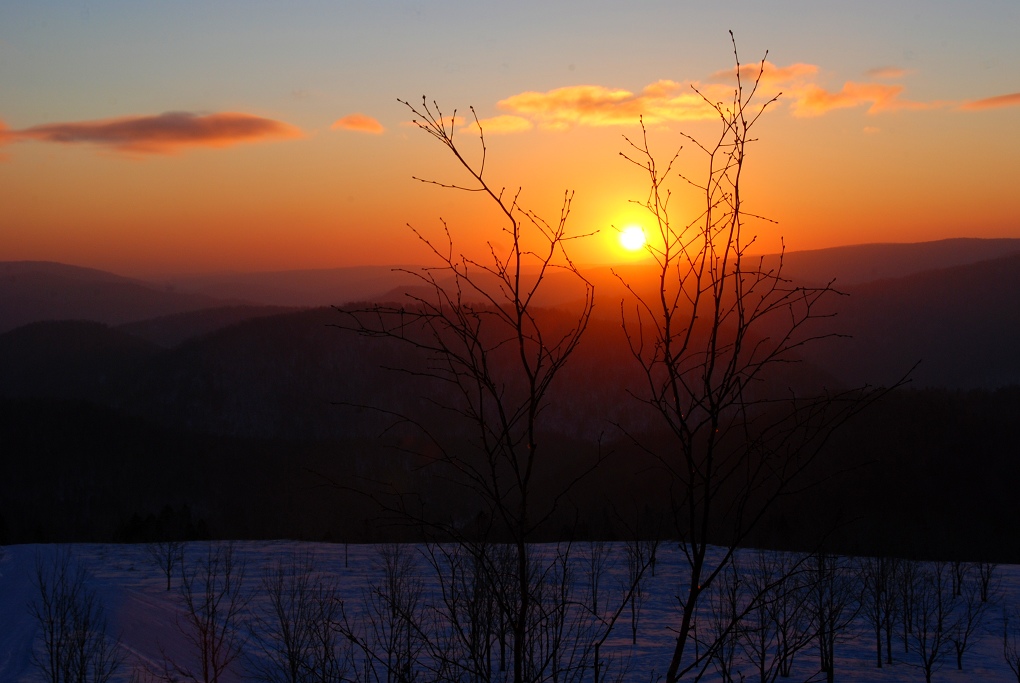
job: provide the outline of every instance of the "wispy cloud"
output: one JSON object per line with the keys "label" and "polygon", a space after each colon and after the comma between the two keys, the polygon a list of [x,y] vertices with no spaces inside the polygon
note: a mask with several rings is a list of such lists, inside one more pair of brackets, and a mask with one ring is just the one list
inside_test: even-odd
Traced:
{"label": "wispy cloud", "polygon": [[[486,131],[510,133],[527,131],[535,127],[546,130],[563,130],[580,126],[598,127],[634,124],[640,116],[649,124],[665,124],[716,118],[717,113],[709,103],[732,101],[737,72],[736,67],[714,72],[704,81],[679,81],[664,79],[646,85],[640,92],[594,84],[571,85],[546,91],[526,91],[500,100],[496,106],[508,114],[483,120]],[[1020,92],[961,104],[946,100],[917,101],[907,98],[904,84],[894,82],[910,75],[910,70],[890,65],[869,69],[867,82],[846,81],[837,89],[824,85],[821,68],[813,64],[798,62],[782,66],[765,61],[740,65],[739,74],[745,88],[756,81],[759,95],[767,99],[782,94],[781,103],[795,117],[818,117],[840,109],[861,108],[869,115],[903,111],[925,111],[957,106],[962,109],[973,110],[1020,105]]]}
{"label": "wispy cloud", "polygon": [[[819,67],[813,64],[797,63],[781,67],[767,61],[759,63],[745,64],[740,65],[740,76],[743,83],[748,84],[758,79],[760,87],[766,90],[770,95],[788,86],[796,86],[815,78],[819,71]],[[736,67],[716,72],[711,77],[712,81],[719,81],[727,83],[735,82]]]}
{"label": "wispy cloud", "polygon": [[[737,68],[716,71],[706,82],[661,80],[648,84],[639,93],[597,85],[574,85],[543,92],[529,91],[498,101],[498,107],[518,117],[533,121],[541,129],[561,130],[576,126],[600,126],[633,125],[640,115],[646,123],[654,124],[712,119],[718,115],[710,103],[732,100]],[[740,65],[740,78],[746,84],[757,80],[760,94],[770,97],[784,91],[793,95],[795,103],[804,99],[803,110],[821,114],[825,103],[824,92],[814,84],[820,68],[814,64],[798,63],[781,66],[767,62]],[[838,101],[839,106],[853,106],[846,97]],[[828,103],[832,109],[838,102],[834,100]],[[528,130],[523,125],[512,130]],[[888,102],[887,98],[882,100],[881,106]]]}
{"label": "wispy cloud", "polygon": [[974,111],[1015,106],[1020,106],[1020,92],[1016,92],[967,102],[961,105],[959,109],[970,111]]}
{"label": "wispy cloud", "polygon": [[[10,130],[2,120],[0,120],[0,147],[7,143],[13,141],[13,136]],[[10,157],[6,154],[0,151],[0,162],[7,161]]]}
{"label": "wispy cloud", "polygon": [[865,72],[869,78],[886,79],[895,80],[904,78],[912,73],[910,70],[894,66],[882,66],[870,69]]}
{"label": "wispy cloud", "polygon": [[248,114],[231,112],[202,115],[185,112],[170,112],[153,116],[139,116],[90,121],[47,124],[18,130],[3,129],[0,133],[0,142],[31,140],[67,144],[89,143],[112,148],[119,151],[149,154],[169,154],[188,147],[224,147],[240,143],[301,137],[300,130],[288,124]]}
{"label": "wispy cloud", "polygon": [[867,106],[867,114],[906,110],[918,111],[945,107],[952,103],[942,101],[920,102],[901,99],[904,87],[900,85],[846,82],[840,91],[830,92],[812,83],[799,92],[791,106],[794,115],[804,117],[818,116],[837,109]]}
{"label": "wispy cloud", "polygon": [[359,113],[354,113],[336,120],[331,126],[331,130],[346,130],[350,131],[374,134],[381,134],[385,131],[385,127],[375,118]]}
{"label": "wispy cloud", "polygon": [[501,100],[496,106],[520,116],[532,119],[543,129],[560,130],[575,126],[598,126],[631,125],[642,115],[647,123],[704,119],[715,116],[714,111],[690,86],[670,81],[659,81],[648,86],[639,95],[623,89],[612,89],[596,85],[569,86],[544,92],[529,91]]}

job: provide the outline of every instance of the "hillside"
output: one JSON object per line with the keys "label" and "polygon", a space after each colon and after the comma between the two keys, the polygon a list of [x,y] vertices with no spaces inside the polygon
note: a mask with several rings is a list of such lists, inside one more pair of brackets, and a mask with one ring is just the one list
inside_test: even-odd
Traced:
{"label": "hillside", "polygon": [[[450,448],[468,448],[473,430],[436,405],[457,400],[449,387],[422,377],[431,359],[395,342],[361,336],[351,329],[353,320],[335,308],[292,310],[269,306],[204,307],[122,324],[75,320],[37,322],[0,334],[0,396],[6,417],[0,424],[5,453],[0,532],[13,539],[107,539],[145,536],[147,516],[186,505],[215,535],[263,537],[268,534],[323,538],[365,533],[380,513],[352,492],[370,482],[396,482],[454,516],[457,497],[422,466],[440,454],[416,421]],[[805,507],[782,507],[760,530],[763,544],[797,543],[826,526],[847,529],[830,538],[844,549],[899,547],[921,555],[937,551],[979,553],[1005,530],[981,518],[1011,519],[1020,513],[1010,486],[1017,476],[1014,453],[1020,338],[1020,253],[844,286],[845,296],[832,296],[814,332],[848,334],[803,347],[799,363],[780,366],[776,386],[807,390],[893,384],[917,363],[908,386],[842,430],[826,448],[826,473],[855,472],[839,486],[821,489]],[[554,493],[571,465],[607,458],[565,508],[550,518],[548,534],[578,514],[591,533],[612,533],[614,510],[648,499],[658,485],[654,460],[629,437],[658,445],[647,408],[638,401],[648,384],[630,355],[619,321],[619,301],[626,293],[609,268],[589,277],[604,292],[580,347],[549,390],[542,441],[557,463],[542,485]],[[108,274],[47,266],[41,270],[95,284],[96,310],[126,311],[109,284],[145,288]],[[565,329],[578,289],[559,285],[559,272],[550,278],[542,324]],[[648,269],[633,266],[619,271],[639,287],[649,287]],[[966,502],[967,514],[939,502],[955,494]],[[951,261],[943,246],[918,250]],[[397,297],[409,289],[398,287],[381,296]],[[510,358],[497,352],[491,359],[498,366]],[[849,260],[844,273],[861,273]]]}
{"label": "hillside", "polygon": [[247,320],[290,312],[291,308],[280,306],[250,306],[229,306],[187,311],[138,321],[118,326],[122,331],[167,348],[174,347],[191,338],[201,336]]}
{"label": "hillside", "polygon": [[221,306],[227,302],[204,295],[179,292],[97,270],[47,262],[0,262],[0,334],[33,322],[52,320],[88,320],[114,325],[177,313]]}
{"label": "hillside", "polygon": [[0,335],[0,397],[86,399],[100,402],[116,401],[137,371],[158,352],[158,347],[152,343],[97,322],[72,320],[37,322]]}
{"label": "hillside", "polygon": [[805,348],[802,355],[811,362],[821,365],[845,382],[893,383],[916,365],[911,375],[912,386],[960,389],[993,388],[1020,384],[1020,359],[1015,350],[1020,347],[1020,304],[1013,295],[1020,290],[1020,253],[997,259],[845,287],[848,296],[831,299],[836,317],[826,323],[829,330],[851,335],[851,340],[829,340]]}
{"label": "hillside", "polygon": [[357,266],[343,268],[235,273],[217,273],[167,278],[168,284],[179,290],[221,299],[246,300],[275,306],[298,307],[316,307],[345,304],[349,302],[376,299],[382,294],[405,284],[413,284],[413,278],[394,266]]}
{"label": "hillside", "polygon": [[[1020,239],[1001,238],[997,239],[955,238],[921,243],[881,243],[844,246],[815,250],[790,251],[784,256],[784,269],[787,276],[797,282],[818,285],[833,281],[838,289],[869,282],[904,277],[927,271],[944,269],[995,259],[1020,252]],[[777,256],[766,257],[766,263],[777,263]]]}

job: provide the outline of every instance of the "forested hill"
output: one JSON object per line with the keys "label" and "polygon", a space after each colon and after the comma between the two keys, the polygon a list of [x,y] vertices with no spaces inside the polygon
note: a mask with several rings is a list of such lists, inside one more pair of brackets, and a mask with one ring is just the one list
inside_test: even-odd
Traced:
{"label": "forested hill", "polygon": [[[420,431],[394,418],[412,416],[456,448],[467,447],[470,430],[436,406],[451,396],[420,377],[428,359],[395,342],[363,337],[348,329],[350,319],[332,307],[295,310],[259,305],[229,305],[202,298],[147,318],[37,321],[0,334],[0,439],[4,450],[0,514],[0,540],[138,539],[158,531],[160,517],[190,518],[192,532],[235,537],[376,538],[381,534],[377,511],[352,492],[368,481],[392,480],[442,506],[456,497],[425,475],[431,446]],[[909,383],[836,434],[826,448],[824,473],[851,472],[818,489],[809,507],[782,507],[760,531],[764,544],[807,543],[823,526],[842,548],[861,551],[889,544],[923,554],[984,551],[1020,511],[1010,484],[1016,482],[1020,371],[1020,301],[1020,254],[917,270],[909,275],[849,284],[829,304],[816,332],[848,334],[805,347],[800,363],[784,366],[780,384],[810,389],[892,384],[915,366]],[[654,463],[624,435],[651,434],[652,421],[639,400],[648,383],[629,353],[616,307],[600,298],[601,310],[548,396],[543,440],[558,467],[605,456],[606,460],[544,531],[552,535],[571,519],[584,519],[587,534],[613,533],[613,511],[646,499],[657,484]],[[84,271],[97,307],[76,312],[133,310],[138,300],[120,296],[142,285]],[[572,293],[555,290],[540,314],[551,325],[569,325]],[[0,281],[0,303],[22,290]],[[973,259],[986,245],[956,244]],[[552,471],[546,484],[554,491],[558,475]],[[792,258],[790,271],[806,267]],[[995,552],[1012,552],[1000,542]]]}
{"label": "forested hill", "polygon": [[19,261],[15,262],[0,262],[0,333],[34,322],[51,320],[82,319],[112,324],[118,324],[153,318],[160,316],[226,305],[228,302],[204,295],[180,292],[173,289],[93,269],[48,262]]}

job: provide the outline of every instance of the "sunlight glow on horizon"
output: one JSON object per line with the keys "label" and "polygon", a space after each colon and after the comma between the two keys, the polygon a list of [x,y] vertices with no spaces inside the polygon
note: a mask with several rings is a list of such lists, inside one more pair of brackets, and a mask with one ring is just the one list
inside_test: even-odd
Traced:
{"label": "sunlight glow on horizon", "polygon": [[[412,126],[399,97],[416,103],[424,92],[459,122],[456,141],[470,164],[485,160],[487,181],[509,193],[521,190],[522,206],[555,225],[564,190],[576,191],[570,217],[571,234],[602,233],[570,243],[570,257],[586,263],[635,262],[650,255],[627,226],[655,223],[645,210],[647,174],[619,157],[644,134],[662,168],[682,145],[670,187],[672,223],[685,224],[701,212],[696,188],[705,171],[698,151],[683,134],[704,142],[717,133],[711,111],[693,90],[724,101],[736,82],[729,28],[736,38],[745,86],[763,64],[760,103],[782,90],[760,121],[743,176],[742,199],[747,210],[772,222],[754,222],[755,251],[804,250],[874,242],[916,242],[958,237],[1020,237],[1020,193],[1015,192],[1020,136],[1000,134],[1020,122],[1020,93],[1013,77],[1020,64],[1020,5],[982,0],[964,6],[909,0],[895,6],[864,0],[865,6],[820,6],[809,12],[785,0],[764,7],[747,1],[738,12],[707,6],[628,7],[629,22],[611,2],[587,6],[584,31],[577,30],[576,10],[527,0],[495,9],[427,13],[384,3],[364,5],[353,17],[341,6],[314,0],[297,8],[237,3],[118,4],[96,0],[85,11],[48,2],[0,5],[0,83],[0,260],[54,260],[119,272],[288,269],[415,263],[429,257],[407,225],[429,232],[447,220],[459,251],[485,258],[485,245],[500,238],[500,218],[479,194],[427,186],[414,177],[457,186],[472,182],[448,152]],[[664,40],[682,26],[692,26],[682,41]],[[484,151],[475,132],[473,112],[485,130]],[[883,16],[884,31],[874,32],[874,16]],[[498,35],[486,31],[495,19],[502,28]],[[628,50],[605,50],[607,40]]]}

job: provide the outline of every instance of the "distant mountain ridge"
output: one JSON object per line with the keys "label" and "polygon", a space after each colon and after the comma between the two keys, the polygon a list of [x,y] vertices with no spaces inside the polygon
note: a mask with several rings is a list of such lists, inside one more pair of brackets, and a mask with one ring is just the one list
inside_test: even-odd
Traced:
{"label": "distant mountain ridge", "polygon": [[[435,496],[437,503],[454,499],[422,478],[430,447],[407,422],[394,426],[393,415],[420,415],[456,447],[464,445],[466,430],[431,402],[444,394],[412,371],[428,360],[391,340],[360,337],[336,309],[224,304],[224,300],[61,264],[0,264],[0,302],[16,300],[19,292],[71,320],[40,320],[0,334],[0,443],[8,473],[0,490],[0,535],[22,542],[96,537],[121,538],[129,518],[185,505],[230,536],[305,534],[359,539],[376,513],[323,486],[323,474],[344,485],[396,477]],[[896,382],[917,363],[909,390],[894,392],[832,440],[835,469],[858,473],[850,484],[821,489],[803,508],[784,509],[771,538],[789,541],[789,528],[808,529],[824,511],[857,517],[863,509],[874,518],[870,530],[846,541],[856,554],[874,553],[879,546],[931,553],[949,532],[968,553],[999,546],[1019,508],[1012,487],[1018,476],[1016,412],[1020,395],[1020,240],[965,240],[915,245],[868,245],[786,255],[786,274],[799,282],[818,283],[813,274],[831,272],[844,296],[830,297],[817,331],[853,337],[825,339],[802,349],[802,363],[780,366],[780,386],[838,388]],[[655,481],[655,471],[617,430],[649,434],[655,425],[628,392],[641,396],[643,376],[627,352],[619,319],[622,286],[608,266],[585,272],[602,296],[580,346],[548,394],[543,441],[555,458],[587,458],[614,451],[615,465],[598,473],[591,490],[622,491],[620,501],[638,501]],[[577,292],[553,276],[541,315],[561,324]],[[387,268],[368,268],[375,300],[399,300],[414,285],[386,280]],[[648,269],[632,265],[614,269],[643,288],[655,284]],[[894,253],[907,253],[890,272]],[[357,290],[337,291],[340,303]]]}
{"label": "distant mountain ridge", "polygon": [[31,323],[52,320],[89,320],[109,324],[121,324],[166,315],[217,307],[230,303],[206,295],[173,291],[144,282],[98,270],[50,262],[21,261],[17,262],[0,262],[0,333]]}
{"label": "distant mountain ridge", "polygon": [[850,295],[833,301],[834,318],[829,321],[829,330],[853,335],[851,340],[830,340],[806,347],[803,354],[808,361],[820,364],[848,383],[861,379],[881,383],[892,383],[917,364],[911,375],[914,386],[987,389],[1020,384],[1020,298],[1020,252],[995,259],[916,273],[908,276],[868,282],[843,288]]}
{"label": "distant mountain ridge", "polygon": [[[952,238],[943,240],[915,243],[876,243],[844,246],[815,250],[791,251],[784,255],[784,269],[788,277],[799,282],[821,284],[833,281],[837,288],[869,282],[908,276],[925,271],[961,266],[997,258],[1020,252],[1020,238]],[[766,256],[766,261],[777,262],[777,255]]]}
{"label": "distant mountain ridge", "polygon": [[177,290],[201,294],[222,299],[240,299],[268,305],[292,307],[316,307],[345,304],[354,301],[375,299],[381,294],[398,286],[417,284],[414,276],[404,271],[415,269],[396,266],[354,266],[342,268],[208,274],[172,277],[166,281]]}
{"label": "distant mountain ridge", "polygon": [[[411,386],[418,380],[381,369],[426,362],[387,340],[365,338],[343,328],[343,314],[326,307],[283,312],[270,308],[212,309],[113,328],[92,322],[40,322],[0,335],[0,398],[88,399],[172,426],[226,435],[295,439],[332,439],[355,433],[366,438],[385,429],[372,415],[356,415],[334,404],[385,406],[397,413],[413,413],[431,389]],[[816,333],[851,336],[823,339],[800,350],[804,363],[790,366],[786,380],[840,387],[895,384],[909,372],[913,387],[940,387],[953,390],[992,389],[1020,384],[1020,304],[1012,294],[1020,290],[1020,253],[997,259],[847,287],[847,296],[832,296],[824,312],[837,315],[819,320]],[[628,355],[618,319],[609,315],[593,320],[577,354],[568,362],[549,408],[564,436],[577,439],[598,432],[608,423],[618,423],[631,408],[624,394],[640,385],[640,375]],[[549,308],[551,319],[564,314]]]}
{"label": "distant mountain ridge", "polygon": [[[414,276],[419,267],[364,266],[324,269],[211,274],[171,277],[159,282],[128,278],[104,271],[50,262],[0,261],[0,333],[41,320],[84,319],[117,325],[193,311],[241,305],[307,308],[366,301],[397,300],[407,292],[421,291],[422,282]],[[824,249],[788,252],[784,256],[784,272],[788,278],[803,284],[821,284],[834,280],[837,288],[974,263],[1020,252],[1020,239],[959,238],[928,242],[851,245]],[[647,266],[640,264],[586,267],[583,272],[596,286],[596,294],[604,308],[614,312],[625,292],[613,271],[625,274],[629,281],[650,280]],[[577,293],[560,292],[554,282],[543,305],[563,305]],[[778,264],[779,256],[774,254],[763,257],[767,265]]]}
{"label": "distant mountain ridge", "polygon": [[238,305],[203,309],[179,313],[127,323],[119,326],[120,330],[167,348],[171,348],[189,339],[207,334],[244,321],[291,312],[297,309],[280,306],[272,306]]}
{"label": "distant mountain ridge", "polygon": [[[784,274],[797,283],[835,282],[834,287],[849,295],[831,297],[828,311],[836,316],[819,324],[820,332],[852,336],[852,340],[826,340],[803,349],[803,360],[846,386],[893,383],[918,363],[911,377],[915,387],[990,388],[1020,384],[1020,315],[1020,239],[961,239],[913,244],[862,245],[785,254]],[[161,289],[151,284],[95,270],[50,263],[0,262],[0,345],[6,352],[0,362],[0,376],[20,378],[4,391],[14,397],[32,383],[28,371],[14,366],[39,368],[41,386],[56,387],[60,378],[44,368],[69,368],[74,353],[85,366],[106,368],[121,351],[137,361],[143,356],[160,357],[156,351],[190,343],[190,356],[179,357],[174,377],[195,372],[186,365],[212,353],[235,379],[232,390],[250,398],[262,393],[259,383],[275,375],[274,353],[290,358],[287,362],[304,370],[284,381],[290,396],[302,392],[297,380],[325,384],[342,376],[316,370],[343,366],[357,372],[368,361],[345,359],[339,365],[321,331],[339,315],[327,309],[305,316],[279,318],[297,309],[267,305],[229,305],[209,294]],[[276,300],[298,302],[325,298],[333,286],[336,302],[357,300],[398,301],[408,293],[429,294],[410,273],[381,266],[344,269],[247,275],[250,284],[296,283],[306,287],[287,290]],[[631,264],[614,269],[603,267],[584,272],[596,289],[596,315],[607,330],[619,325],[619,303],[628,296],[614,271],[642,289],[655,284],[649,267]],[[570,308],[584,290],[560,271],[549,274],[547,293],[537,304],[550,309]],[[10,332],[25,324],[50,320],[88,320],[118,328],[104,333],[90,326],[43,326],[27,334]],[[266,344],[268,338],[283,340],[288,330],[316,342],[300,353],[285,343]],[[79,342],[97,356],[82,355],[69,342],[45,341],[45,335],[84,335]],[[55,394],[67,397],[92,396],[94,392],[78,387]],[[133,371],[109,369],[98,375],[131,376]],[[96,374],[66,372],[78,382]],[[239,296],[256,290],[235,289],[224,292]],[[216,334],[230,326],[239,328],[226,336]],[[139,341],[134,348],[124,340],[126,335]],[[228,338],[237,349],[222,347]]]}

